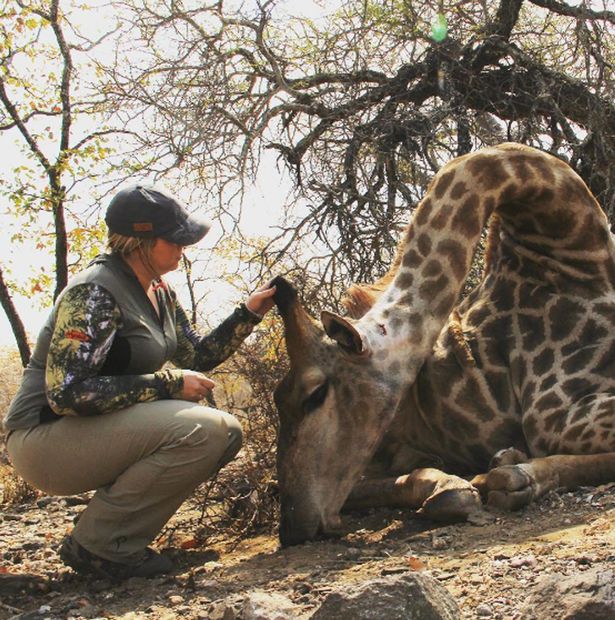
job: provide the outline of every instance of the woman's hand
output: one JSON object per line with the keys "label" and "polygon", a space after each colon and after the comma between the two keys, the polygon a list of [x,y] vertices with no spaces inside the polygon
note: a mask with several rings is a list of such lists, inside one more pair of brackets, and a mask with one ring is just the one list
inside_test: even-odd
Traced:
{"label": "woman's hand", "polygon": [[207,377],[202,373],[190,370],[183,370],[183,390],[179,397],[179,399],[197,402],[206,397],[207,393],[215,387],[215,382]]}
{"label": "woman's hand", "polygon": [[261,318],[273,307],[274,303],[273,296],[276,291],[276,287],[265,284],[254,291],[248,298],[246,302],[246,307],[253,313],[261,317]]}

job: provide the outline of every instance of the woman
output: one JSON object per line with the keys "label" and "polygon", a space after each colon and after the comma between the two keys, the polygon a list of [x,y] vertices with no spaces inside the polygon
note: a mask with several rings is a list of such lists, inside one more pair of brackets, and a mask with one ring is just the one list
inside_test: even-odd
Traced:
{"label": "woman", "polygon": [[262,287],[255,292],[210,334],[201,337],[191,329],[185,313],[162,276],[178,267],[184,247],[198,242],[208,232],[208,224],[194,218],[177,199],[154,187],[134,186],[117,193],[106,212],[110,253],[98,257],[66,287],[42,330],[18,392],[3,423],[8,431],[7,450],[17,472],[33,486],[49,494],[64,495],[97,489],[92,499],[59,550],[62,560],[78,572],[116,578],[147,577],[172,571],[172,562],[147,546],[191,492],[237,454],[243,437],[238,421],[227,413],[198,404],[215,385],[205,374],[232,354],[272,306],[275,287]]}

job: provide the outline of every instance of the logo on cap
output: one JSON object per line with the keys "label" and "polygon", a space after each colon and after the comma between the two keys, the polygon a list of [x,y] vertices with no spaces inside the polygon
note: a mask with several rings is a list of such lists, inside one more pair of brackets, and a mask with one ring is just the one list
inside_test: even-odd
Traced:
{"label": "logo on cap", "polygon": [[152,232],[153,230],[153,223],[149,222],[135,222],[132,224],[132,228],[134,232]]}

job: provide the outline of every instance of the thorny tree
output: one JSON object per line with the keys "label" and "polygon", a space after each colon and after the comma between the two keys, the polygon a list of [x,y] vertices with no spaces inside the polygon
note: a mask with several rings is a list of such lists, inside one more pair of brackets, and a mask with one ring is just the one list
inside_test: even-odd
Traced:
{"label": "thorny tree", "polygon": [[[342,3],[322,2],[325,9],[337,8],[325,19],[292,18],[284,13],[289,3],[271,0],[232,9],[222,0],[204,6],[195,0],[141,0],[132,12],[133,46],[139,33],[144,44],[139,60],[125,64],[113,74],[109,91],[127,111],[147,110],[149,131],[142,136],[145,149],[164,147],[168,163],[196,176],[218,197],[232,184],[255,173],[265,153],[272,152],[294,172],[295,196],[303,206],[280,232],[278,250],[305,238],[317,239],[324,281],[370,280],[386,269],[409,206],[415,205],[432,175],[447,159],[487,144],[513,140],[543,148],[568,160],[587,182],[612,221],[615,213],[615,28],[615,12],[608,9],[609,0],[565,2],[561,0],[469,0],[444,4],[435,0],[352,0]],[[438,44],[430,38],[430,24],[438,11],[445,13],[449,26],[447,39]]]}

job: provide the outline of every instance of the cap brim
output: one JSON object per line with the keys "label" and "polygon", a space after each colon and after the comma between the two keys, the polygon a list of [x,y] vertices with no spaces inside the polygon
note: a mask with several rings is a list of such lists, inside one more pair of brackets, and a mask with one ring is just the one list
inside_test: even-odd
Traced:
{"label": "cap brim", "polygon": [[201,240],[211,228],[209,222],[202,220],[198,220],[191,217],[184,222],[181,227],[167,233],[160,235],[163,239],[175,244],[185,246],[194,244]]}

